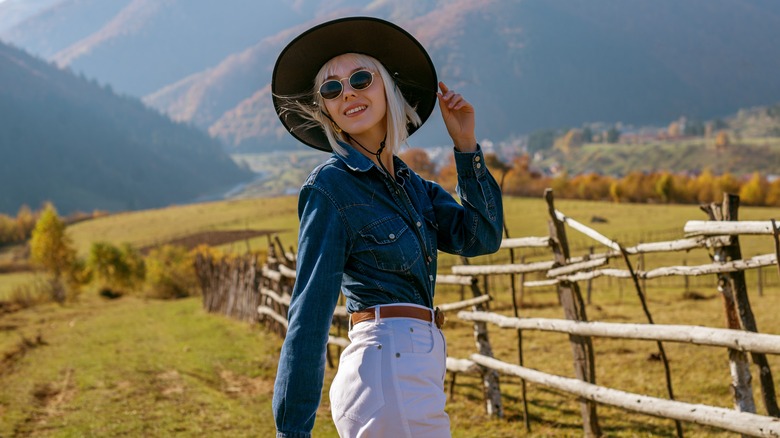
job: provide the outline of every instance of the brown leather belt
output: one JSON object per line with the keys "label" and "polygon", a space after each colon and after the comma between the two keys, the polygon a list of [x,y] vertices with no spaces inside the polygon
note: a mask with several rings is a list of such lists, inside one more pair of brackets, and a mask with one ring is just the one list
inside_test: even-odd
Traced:
{"label": "brown leather belt", "polygon": [[[379,313],[380,318],[393,318],[402,317],[419,319],[428,322],[432,322],[432,315],[431,310],[412,306],[392,306],[380,306]],[[365,321],[374,320],[376,316],[375,308],[369,308],[352,313],[350,317],[353,326]],[[435,316],[434,321],[437,327],[441,329],[444,323],[444,313],[437,308],[434,310]]]}

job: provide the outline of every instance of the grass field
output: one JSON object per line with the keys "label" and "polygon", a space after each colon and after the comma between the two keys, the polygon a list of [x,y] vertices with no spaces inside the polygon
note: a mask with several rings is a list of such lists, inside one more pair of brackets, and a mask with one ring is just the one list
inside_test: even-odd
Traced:
{"label": "grass field", "polygon": [[[170,301],[145,300],[130,296],[111,301],[84,294],[80,301],[66,306],[42,305],[0,317],[0,436],[269,436],[274,432],[269,405],[280,340],[260,328],[202,312],[198,298]],[[83,254],[94,239],[143,246],[206,230],[278,230],[285,244],[294,245],[297,225],[295,197],[285,197],[183,206],[154,211],[121,214],[78,224],[68,229]],[[559,200],[557,209],[586,224],[594,214],[610,219],[608,224],[591,224],[606,235],[628,246],[643,241],[680,238],[685,220],[705,218],[696,206],[624,205]],[[727,352],[722,349],[667,343],[677,400],[732,407]],[[653,342],[594,339],[598,384],[666,398],[662,364],[650,356],[658,350]],[[454,399],[447,404],[455,437],[507,437],[524,435],[519,379],[502,377],[506,420],[486,420],[482,405],[480,383],[475,377],[459,376]],[[724,313],[712,277],[693,279],[690,287],[706,299],[684,300],[681,280],[661,279],[647,282],[648,305],[656,322],[724,327]],[[573,397],[535,385],[527,386],[532,436],[582,436],[578,403]],[[616,322],[642,322],[646,321],[631,283],[603,278],[594,281],[592,303],[587,306],[589,319]],[[566,335],[527,331],[523,337],[525,366],[564,376],[574,376],[569,343]],[[600,406],[600,422],[606,436],[674,436],[673,422]],[[758,296],[754,270],[748,277],[748,289],[760,332],[780,334],[780,290],[776,270],[766,269],[763,296]],[[547,235],[546,211],[541,200],[507,199],[504,206],[512,237]],[[522,317],[564,317],[552,288],[527,290]],[[471,325],[451,317],[445,330],[450,357],[467,357],[475,350]],[[517,341],[514,331],[489,328],[495,356],[514,364],[517,360]],[[504,314],[512,314],[507,278],[491,280],[492,309]],[[648,268],[685,261],[689,265],[708,262],[707,252],[690,252],[647,259]],[[334,372],[329,369],[314,435],[324,437],[336,436],[329,419],[327,388]],[[774,251],[769,237],[742,239],[745,256]],[[744,209],[739,213],[742,220],[763,220],[780,217],[780,209]],[[684,423],[686,437],[734,435]],[[437,303],[459,300],[459,289],[444,287],[437,292]],[[23,285],[26,274],[0,275],[0,294],[12,282]],[[570,231],[572,247],[583,253],[592,243]],[[545,251],[529,251],[519,254],[533,260],[550,259]],[[754,391],[759,413],[764,411],[754,368]],[[504,261],[507,251],[482,258],[479,262]],[[777,387],[780,360],[769,356]],[[265,236],[248,241],[252,249],[265,247]],[[242,241],[224,248],[243,253],[248,243]],[[443,257],[440,273],[457,260]]]}

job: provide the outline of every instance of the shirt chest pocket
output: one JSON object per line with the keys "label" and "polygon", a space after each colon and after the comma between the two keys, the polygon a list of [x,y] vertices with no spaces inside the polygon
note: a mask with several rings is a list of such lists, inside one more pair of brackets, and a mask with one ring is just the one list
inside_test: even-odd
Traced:
{"label": "shirt chest pocket", "polygon": [[378,269],[390,271],[406,271],[420,258],[421,250],[416,237],[404,220],[397,216],[391,216],[369,224],[358,232],[362,238],[370,255],[369,259]]}

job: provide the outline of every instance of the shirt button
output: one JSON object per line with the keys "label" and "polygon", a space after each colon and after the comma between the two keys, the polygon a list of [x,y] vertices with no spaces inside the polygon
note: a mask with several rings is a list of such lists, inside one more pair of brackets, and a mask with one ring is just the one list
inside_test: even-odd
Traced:
{"label": "shirt button", "polygon": [[476,168],[479,169],[481,168],[481,163],[477,163],[479,164],[476,164]]}
{"label": "shirt button", "polygon": [[478,162],[482,159],[481,158],[480,156],[476,156],[475,159],[476,162]]}
{"label": "shirt button", "polygon": [[390,234],[389,237],[391,240],[395,239],[395,234]]}
{"label": "shirt button", "polygon": [[417,223],[416,221],[416,226],[419,227],[421,227],[422,224],[419,220]]}

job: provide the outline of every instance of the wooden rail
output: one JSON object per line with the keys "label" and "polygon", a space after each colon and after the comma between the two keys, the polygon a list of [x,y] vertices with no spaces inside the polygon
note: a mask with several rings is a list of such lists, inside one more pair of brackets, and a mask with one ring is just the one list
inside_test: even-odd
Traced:
{"label": "wooden rail", "polygon": [[476,364],[524,379],[527,381],[563,391],[582,398],[636,412],[659,417],[691,422],[747,435],[763,437],[780,437],[780,419],[700,404],[693,404],[662,399],[599,386],[578,380],[554,375],[500,361],[483,355],[473,354],[470,358]]}
{"label": "wooden rail", "polygon": [[[437,284],[461,286],[461,297],[468,286],[475,297],[438,306],[444,311],[457,312],[457,318],[474,323],[476,343],[480,352],[467,358],[447,358],[447,369],[451,373],[450,397],[454,395],[455,377],[460,373],[475,374],[483,377],[483,387],[493,389],[484,393],[488,413],[501,417],[502,412],[497,373],[513,375],[527,381],[564,391],[580,398],[585,436],[601,436],[594,403],[602,403],[641,413],[675,420],[678,436],[682,436],[680,421],[693,422],[747,435],[780,437],[780,415],[774,416],[776,403],[770,370],[765,361],[756,362],[766,354],[780,354],[780,335],[758,333],[750,309],[744,284],[744,271],[774,265],[780,270],[780,228],[775,221],[736,221],[735,205],[732,213],[725,213],[728,202],[724,200],[724,211],[714,205],[707,206],[712,221],[687,221],[684,227],[685,238],[670,241],[642,243],[625,248],[619,243],[554,209],[550,191],[548,201],[551,235],[546,237],[507,238],[502,243],[501,248],[511,251],[520,248],[550,248],[556,260],[514,264],[514,255],[508,264],[470,265],[468,260],[437,276]],[[591,337],[630,339],[657,342],[663,357],[662,341],[728,349],[736,403],[742,411],[674,401],[667,367],[668,400],[621,391],[595,385]],[[284,337],[287,329],[287,311],[295,275],[295,253],[284,249],[278,239],[271,244],[266,266],[256,268],[253,264],[219,265],[199,258],[197,269],[204,293],[204,308],[238,317],[249,304],[256,302],[254,316]],[[653,324],[640,281],[670,276],[698,276],[717,275],[729,319],[729,329],[685,325]],[[477,276],[487,285],[488,276],[509,275],[519,275],[522,287],[556,286],[568,319],[523,318],[500,315],[486,310],[492,296],[479,290]],[[601,277],[633,279],[649,324],[610,323],[587,320],[576,283]],[[521,333],[528,330],[555,332],[570,335],[578,379],[561,377],[523,367]],[[696,266],[671,266],[649,269],[643,263],[636,271],[627,257],[660,252],[687,251],[698,248],[711,248],[715,253],[715,262]],[[493,359],[486,324],[517,331],[520,366]],[[773,235],[776,253],[743,258],[739,254],[738,235]],[[606,246],[606,251],[580,256],[569,256],[563,224]],[[756,415],[752,397],[750,370],[746,355],[751,355],[759,368],[765,405],[770,416]],[[350,341],[341,334],[348,314],[344,305],[334,310],[335,335],[329,335],[328,344],[340,348],[348,347]],[[627,269],[602,267],[619,256],[626,262]],[[547,280],[525,281],[525,274],[545,272]],[[739,400],[745,394],[750,394],[750,400]],[[526,429],[531,430],[525,410]],[[328,349],[328,364],[334,365]]]}
{"label": "wooden rail", "polygon": [[546,331],[597,337],[610,338],[664,341],[731,348],[739,351],[758,352],[772,354],[780,354],[780,335],[756,333],[740,330],[684,325],[637,324],[626,323],[584,322],[557,319],[539,318],[515,318],[489,312],[460,311],[457,316],[461,319],[469,321],[480,321],[494,324],[501,328]]}

